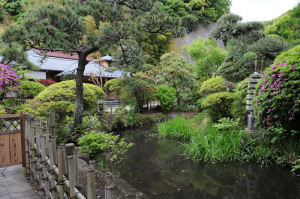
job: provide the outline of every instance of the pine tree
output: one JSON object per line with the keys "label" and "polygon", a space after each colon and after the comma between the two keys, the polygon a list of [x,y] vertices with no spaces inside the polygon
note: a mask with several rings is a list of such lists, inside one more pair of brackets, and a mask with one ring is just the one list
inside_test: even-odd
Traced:
{"label": "pine tree", "polygon": [[[25,49],[29,47],[45,51],[62,51],[68,53],[77,53],[79,58],[76,79],[77,94],[76,103],[75,124],[78,125],[82,123],[83,109],[83,75],[87,62],[85,57],[99,50],[102,52],[118,52],[121,56],[118,57],[118,61],[123,68],[130,72],[134,72],[133,68],[137,68],[143,65],[145,61],[143,57],[136,56],[144,53],[136,40],[141,33],[160,34],[173,34],[178,26],[179,21],[169,16],[160,9],[161,3],[151,0],[92,0],[88,1],[70,0],[61,5],[53,3],[45,3],[36,8],[27,11],[22,21],[6,30],[2,37],[3,41],[11,48],[16,42]],[[96,30],[91,32],[91,28]],[[84,17],[86,22],[84,23]]]}

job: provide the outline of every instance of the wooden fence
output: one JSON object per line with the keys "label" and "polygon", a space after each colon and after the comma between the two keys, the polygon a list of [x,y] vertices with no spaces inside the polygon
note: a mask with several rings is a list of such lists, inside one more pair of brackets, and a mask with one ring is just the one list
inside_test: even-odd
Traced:
{"label": "wooden fence", "polygon": [[[55,198],[63,199],[67,198],[88,199],[96,199],[95,172],[95,161],[89,161],[89,168],[87,174],[87,194],[86,198],[78,189],[79,185],[77,150],[73,143],[61,144],[57,147],[56,145],[55,130],[55,117],[54,113],[50,113],[49,119],[45,122],[38,120],[34,120],[34,118],[28,115],[25,116],[25,149],[26,167],[25,165],[26,174],[37,189],[44,191],[45,198],[57,199]],[[112,181],[105,186],[105,199],[114,199]],[[142,198],[139,192],[136,196],[137,199]]]}
{"label": "wooden fence", "polygon": [[25,161],[24,156],[25,158],[24,143],[25,145],[24,138],[24,117],[22,111],[20,114],[0,115],[0,167],[5,166],[13,165],[22,163],[24,167],[25,165]]}

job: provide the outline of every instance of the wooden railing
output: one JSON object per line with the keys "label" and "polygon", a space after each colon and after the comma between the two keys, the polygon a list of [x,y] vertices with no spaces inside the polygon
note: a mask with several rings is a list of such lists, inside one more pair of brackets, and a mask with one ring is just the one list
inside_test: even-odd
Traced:
{"label": "wooden railing", "polygon": [[[87,198],[76,188],[79,187],[78,172],[77,150],[72,143],[70,144],[56,146],[55,130],[55,116],[52,112],[46,125],[43,125],[43,121],[38,121],[27,114],[25,118],[25,144],[26,174],[37,189],[44,191],[45,198],[49,198],[53,199],[57,198],[62,199],[68,198],[89,199],[96,199],[95,174],[95,162],[90,160],[87,178]],[[107,199],[113,199],[112,197]]]}
{"label": "wooden railing", "polygon": [[[72,143],[56,145],[55,128],[55,113],[50,113],[49,118],[46,123],[40,120],[36,120],[29,115],[25,115],[25,170],[26,174],[37,189],[44,191],[45,199],[57,199],[55,198],[64,199],[68,198],[75,199],[73,198],[82,199],[94,199],[99,198],[96,196],[95,175],[95,161],[89,161],[89,166],[86,177],[87,181],[86,187],[87,193],[85,197],[79,190],[78,149]],[[105,199],[114,199],[113,191],[115,187],[111,177],[106,178],[106,186],[104,187],[105,193]],[[145,198],[145,195],[138,191],[135,198],[140,199]]]}

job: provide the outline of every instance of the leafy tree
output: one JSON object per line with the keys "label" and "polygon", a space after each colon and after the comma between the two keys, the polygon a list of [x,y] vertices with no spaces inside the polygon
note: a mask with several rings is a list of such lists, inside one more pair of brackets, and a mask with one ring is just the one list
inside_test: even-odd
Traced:
{"label": "leafy tree", "polygon": [[[54,51],[58,50],[70,53],[77,53],[79,58],[76,76],[76,91],[77,93],[76,104],[75,125],[82,123],[83,105],[83,73],[87,63],[86,56],[99,50],[102,52],[117,52],[120,56],[116,56],[118,66],[122,67],[126,70],[132,72],[136,72],[138,67],[145,63],[144,54],[138,42],[134,40],[142,33],[159,34],[172,34],[178,25],[179,21],[169,16],[162,11],[160,3],[153,0],[132,0],[112,1],[108,0],[98,1],[94,0],[90,1],[71,0],[66,2],[64,6],[52,3],[45,3],[38,7],[28,11],[21,22],[7,29],[2,37],[3,41],[11,47],[14,43],[18,43],[24,48],[29,47],[49,51]],[[93,17],[98,30],[90,33],[81,18],[89,15]]]}
{"label": "leafy tree", "polygon": [[152,100],[156,97],[156,88],[153,80],[147,77],[145,77],[137,75],[137,76],[130,77],[123,79],[122,84],[121,93],[122,93],[120,97],[125,102],[129,103],[133,103],[135,106],[135,111],[139,113],[142,109],[144,104],[145,104]]}
{"label": "leafy tree", "polygon": [[120,91],[122,87],[122,79],[118,78],[113,79],[109,80],[105,83],[104,88],[105,89],[109,91],[114,95],[117,97],[120,96]]}
{"label": "leafy tree", "polygon": [[157,89],[157,95],[161,106],[164,111],[168,111],[172,109],[173,106],[175,101],[176,101],[176,92],[175,88],[166,86],[164,85],[159,85]]}
{"label": "leafy tree", "polygon": [[202,80],[206,80],[207,78],[211,78],[213,74],[215,74],[218,68],[220,67],[224,60],[226,56],[226,51],[222,49],[219,48],[215,39],[204,40],[201,38],[197,39],[199,40],[193,41],[191,46],[185,46],[185,48],[188,52],[191,57],[196,61],[196,71],[198,78]]}
{"label": "leafy tree", "polygon": [[236,31],[239,23],[243,20],[242,19],[240,16],[233,14],[230,13],[230,14],[223,15],[220,19],[217,20],[216,25],[212,32],[211,31],[210,37],[222,40],[225,46],[227,46],[227,43],[232,37]]}
{"label": "leafy tree", "polygon": [[26,1],[24,0],[5,0],[4,3],[3,8],[11,15],[13,19],[17,20],[23,12],[22,8],[22,4]]}
{"label": "leafy tree", "polygon": [[193,31],[199,24],[212,22],[215,21],[224,14],[229,12],[229,9],[231,2],[230,0],[161,0],[164,4],[164,10],[172,16],[176,16],[180,17],[184,26],[188,32]]}
{"label": "leafy tree", "polygon": [[186,106],[192,103],[193,93],[197,88],[196,77],[193,71],[193,67],[187,64],[185,58],[181,55],[177,53],[171,52],[173,53],[168,53],[163,55],[160,62],[159,66],[154,68],[150,71],[147,72],[147,75],[155,80],[156,85],[160,85],[163,84],[175,88],[176,92],[177,104],[181,106]]}
{"label": "leafy tree", "polygon": [[266,65],[273,61],[273,60],[281,51],[286,50],[287,46],[284,41],[278,38],[266,36],[262,31],[264,27],[262,23],[256,22],[241,23],[242,18],[237,15],[232,14],[228,14],[223,16],[218,20],[215,28],[212,32],[210,36],[214,38],[223,40],[224,43],[228,52],[223,64],[218,68],[217,73],[228,79],[232,81],[240,81],[248,77],[255,70],[255,66],[259,66],[262,71]]}
{"label": "leafy tree", "polygon": [[299,32],[300,24],[300,4],[299,4],[293,9],[288,11],[288,12],[274,20],[272,24],[268,25],[265,30],[265,33],[270,34],[275,34],[287,40],[288,43],[295,44],[300,44],[300,30]]}

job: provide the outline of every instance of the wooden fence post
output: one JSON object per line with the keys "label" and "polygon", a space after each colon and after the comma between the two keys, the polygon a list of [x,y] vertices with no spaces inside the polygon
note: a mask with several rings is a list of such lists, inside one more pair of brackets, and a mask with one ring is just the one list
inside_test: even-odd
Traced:
{"label": "wooden fence post", "polygon": [[58,178],[58,185],[59,199],[64,199],[64,184],[63,177],[64,161],[65,163],[64,158],[64,146],[62,143],[60,146],[59,144],[58,151],[58,159],[57,157],[58,163],[58,171],[59,169]]}
{"label": "wooden fence post", "polygon": [[105,199],[113,199],[113,186],[107,185],[105,187]]}
{"label": "wooden fence post", "polygon": [[95,161],[90,161],[89,163],[89,167],[87,175],[87,199],[96,199],[96,195],[95,178]]}
{"label": "wooden fence post", "polygon": [[67,157],[69,178],[69,194],[71,199],[74,199],[75,197],[75,193],[74,178],[74,160],[72,155],[68,156]]}
{"label": "wooden fence post", "polygon": [[49,198],[49,180],[47,170],[46,152],[46,136],[44,135],[40,135],[41,153],[41,160],[40,164],[42,169],[42,176],[41,180],[43,187],[45,195],[45,198]]}
{"label": "wooden fence post", "polygon": [[55,178],[54,164],[53,159],[53,152],[52,143],[53,141],[51,137],[50,137],[48,141],[49,153],[49,159],[50,163],[48,173],[49,173],[50,181],[50,187],[51,195],[51,199],[56,199],[56,190],[55,185],[56,187]]}
{"label": "wooden fence post", "polygon": [[74,167],[74,183],[75,187],[78,187],[79,185],[79,181],[78,166],[78,148],[75,147],[73,151]]}
{"label": "wooden fence post", "polygon": [[52,144],[53,154],[53,158],[54,164],[57,164],[57,157],[56,142],[55,127],[55,113],[53,112],[52,111],[49,115],[49,132],[51,136],[54,141]]}
{"label": "wooden fence post", "polygon": [[25,134],[25,158],[26,172],[26,176],[29,177],[30,177],[30,160],[29,156],[30,151],[29,144],[30,128],[30,115],[25,114],[27,115],[24,116],[25,124],[24,132]]}
{"label": "wooden fence post", "polygon": [[21,136],[21,140],[22,156],[22,167],[24,167],[25,169],[26,165],[26,159],[25,154],[26,156],[25,149],[25,129],[24,114],[22,110],[20,113],[20,124]]}

